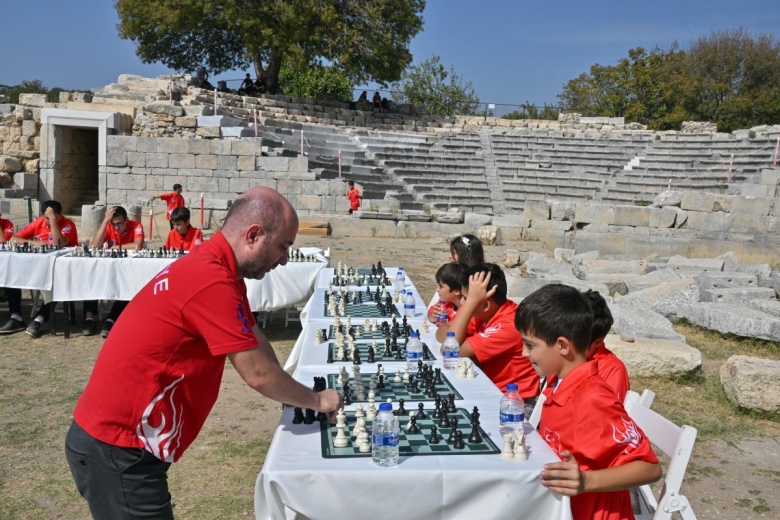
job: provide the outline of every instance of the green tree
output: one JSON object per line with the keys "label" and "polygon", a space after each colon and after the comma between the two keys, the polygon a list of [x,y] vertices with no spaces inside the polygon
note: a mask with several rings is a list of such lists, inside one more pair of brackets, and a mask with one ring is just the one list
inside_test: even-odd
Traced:
{"label": "green tree", "polygon": [[521,104],[519,109],[506,114],[501,118],[511,120],[528,119],[557,120],[559,112],[556,106],[545,103],[541,108],[528,102]]}
{"label": "green tree", "polygon": [[285,94],[293,96],[314,99],[323,96],[345,102],[351,101],[353,96],[353,85],[344,72],[332,66],[325,66],[318,64],[305,67],[302,71],[289,62],[286,62],[282,67],[280,73],[280,87]]}
{"label": "green tree", "polygon": [[136,53],[144,63],[160,62],[178,71],[193,71],[203,64],[212,73],[244,68],[250,64],[254,65],[256,76],[265,78],[268,92],[278,92],[281,67],[285,61],[291,61],[298,70],[320,59],[327,60],[340,69],[356,84],[371,80],[384,84],[398,79],[413,58],[408,49],[411,39],[422,29],[425,0],[244,0],[116,0],[115,6],[120,20],[118,27],[120,36],[137,44]]}
{"label": "green tree", "polygon": [[10,103],[18,103],[20,94],[26,93],[45,94],[49,91],[43,84],[41,80],[24,80],[19,84],[10,88],[7,92]]}
{"label": "green tree", "polygon": [[411,67],[404,72],[400,81],[393,85],[393,98],[395,102],[400,104],[407,103],[424,106],[429,114],[436,115],[474,115],[478,113],[480,101],[470,81],[464,83],[462,77],[455,72],[453,65],[448,72],[441,63],[439,56],[435,56],[415,66]]}

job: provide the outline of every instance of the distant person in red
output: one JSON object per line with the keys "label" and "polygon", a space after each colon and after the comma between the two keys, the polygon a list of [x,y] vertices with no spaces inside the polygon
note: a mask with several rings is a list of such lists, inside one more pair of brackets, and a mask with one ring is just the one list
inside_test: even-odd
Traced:
{"label": "distant person in red", "polygon": [[359,190],[355,186],[354,181],[348,181],[348,188],[346,196],[350,201],[350,209],[347,211],[350,216],[353,212],[359,209],[360,207],[362,196]]}
{"label": "distant person in red", "polygon": [[169,233],[166,242],[165,247],[169,249],[173,249],[189,251],[195,246],[200,245],[203,241],[202,231],[190,225],[190,211],[185,207],[181,207],[175,209],[171,215],[171,221],[173,228]]}
{"label": "distant person in red", "polygon": [[[49,200],[41,204],[42,216],[30,223],[16,234],[12,236],[10,240],[19,244],[29,243],[34,246],[49,245],[54,245],[62,247],[72,247],[78,245],[77,229],[74,223],[62,215],[62,205],[57,201]],[[10,319],[0,330],[0,334],[11,334],[25,330],[25,323],[21,316],[21,289],[13,288],[6,288],[6,294],[11,315]],[[33,321],[25,331],[34,338],[40,337],[40,326],[49,319],[50,309],[48,304],[42,304]]]}
{"label": "distant person in red", "polygon": [[[140,250],[143,246],[145,236],[142,224],[138,221],[130,220],[125,209],[121,206],[116,206],[108,209],[102,222],[96,231],[92,241],[94,247],[102,247],[104,243],[108,249],[133,249]],[[84,301],[84,308],[85,319],[82,331],[83,336],[93,336],[96,332],[96,317],[98,313],[98,301]],[[113,325],[129,302],[126,301],[114,301],[108,316],[100,333],[101,337],[107,337]]]}
{"label": "distant person in red", "polygon": [[[14,233],[14,224],[9,220],[0,218],[0,230],[3,232],[0,232],[0,243],[5,243],[10,240]],[[0,213],[0,217],[2,217],[2,213]]]}
{"label": "distant person in red", "polygon": [[166,217],[170,225],[170,229],[173,229],[173,222],[171,219],[171,213],[177,208],[185,206],[185,200],[181,194],[182,192],[182,185],[177,183],[173,185],[173,192],[151,197],[150,202],[153,202],[157,197],[167,203],[167,212]]}

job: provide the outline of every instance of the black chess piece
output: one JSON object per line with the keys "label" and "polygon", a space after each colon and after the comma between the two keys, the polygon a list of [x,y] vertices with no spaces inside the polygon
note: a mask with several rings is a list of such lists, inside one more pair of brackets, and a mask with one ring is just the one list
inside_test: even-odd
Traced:
{"label": "black chess piece", "polygon": [[436,396],[435,397],[435,407],[432,416],[435,419],[439,419],[441,416],[441,399],[438,395]]}
{"label": "black chess piece", "polygon": [[418,360],[417,365],[418,369],[418,373],[419,372],[423,370],[424,362],[423,364],[422,360]]}
{"label": "black chess piece", "polygon": [[424,403],[420,402],[419,404],[418,402],[418,411],[416,415],[417,419],[425,419],[427,418],[427,414],[425,414],[424,409]]}
{"label": "black chess piece", "polygon": [[184,256],[185,253],[183,245],[181,245],[179,251],[179,256]]}
{"label": "black chess piece", "polygon": [[450,413],[454,413],[457,410],[455,404],[455,395],[453,394],[449,394],[448,397],[447,411]]}
{"label": "black chess piece", "polygon": [[384,352],[383,357],[388,358],[388,359],[392,357],[392,351],[390,345],[390,339],[386,337],[385,342],[385,348]]}
{"label": "black chess piece", "polygon": [[404,314],[402,321],[402,325],[404,330],[405,330],[408,324],[407,318]]}
{"label": "black chess piece", "polygon": [[316,416],[316,421],[322,423],[328,421],[328,414],[327,414],[323,412],[318,412]]}
{"label": "black chess piece", "polygon": [[468,439],[469,444],[478,444],[482,442],[482,438],[479,429],[479,424],[480,424],[478,420],[472,420],[471,425],[472,423],[472,430]]}
{"label": "black chess piece", "polygon": [[378,378],[377,388],[383,389],[384,387],[385,389],[384,377],[383,373],[382,375],[381,373]]}
{"label": "black chess piece", "polygon": [[353,365],[361,365],[361,359],[360,355],[359,350],[358,348],[355,348],[353,352]]}
{"label": "black chess piece", "polygon": [[333,357],[333,353],[331,348],[329,346],[327,360],[326,362],[328,363],[332,363],[334,362]]}
{"label": "black chess piece", "polygon": [[293,424],[299,424],[303,423],[304,419],[303,410],[299,407],[295,407],[294,409],[294,413],[292,421]]}
{"label": "black chess piece", "polygon": [[449,437],[448,436],[447,442],[452,445],[455,441],[455,436],[457,429],[458,421],[457,417],[453,417],[450,421],[451,426],[452,430]]}
{"label": "black chess piece", "polygon": [[377,268],[375,264],[372,264],[371,269],[372,276],[377,274]]}
{"label": "black chess piece", "polygon": [[405,401],[406,400],[402,398],[400,399],[399,400],[399,406],[397,410],[396,409],[397,415],[402,416],[406,414],[406,410],[404,406]]}
{"label": "black chess piece", "polygon": [[417,419],[414,415],[410,415],[409,418],[409,426],[406,427],[406,432],[409,433],[420,433],[420,428],[417,424]]}
{"label": "black chess piece", "polygon": [[435,378],[434,380],[437,385],[443,384],[443,382],[441,376],[441,368],[435,368]]}
{"label": "black chess piece", "polygon": [[454,449],[459,450],[465,449],[465,444],[463,440],[463,436],[461,431],[459,430],[458,429],[455,435],[455,439],[453,445]]}
{"label": "black chess piece", "polygon": [[471,415],[472,420],[479,420],[480,414],[479,410],[477,406],[474,406]]}
{"label": "black chess piece", "polygon": [[351,394],[351,390],[348,385],[349,384],[345,384],[344,390],[343,393],[343,403],[346,407],[347,406],[352,404]]}
{"label": "black chess piece", "polygon": [[378,376],[383,373],[382,372],[383,365],[380,362],[377,366],[377,370],[376,375]]}
{"label": "black chess piece", "polygon": [[307,408],[305,412],[304,421],[303,419],[304,424],[312,424],[315,422],[316,418],[315,412],[313,409],[309,409]]}
{"label": "black chess piece", "polygon": [[442,410],[439,419],[439,427],[445,428],[449,428],[451,426],[451,422],[448,415],[446,411]]}
{"label": "black chess piece", "polygon": [[323,328],[321,330],[323,341],[327,341],[329,339],[328,336],[327,329]]}
{"label": "black chess piece", "polygon": [[431,425],[431,433],[428,440],[429,444],[438,444],[440,443],[440,439],[437,434],[438,429],[437,426],[433,425],[432,427]]}
{"label": "black chess piece", "polygon": [[341,360],[343,362],[345,362],[349,361],[348,355],[347,354],[346,349],[342,349],[343,353]]}

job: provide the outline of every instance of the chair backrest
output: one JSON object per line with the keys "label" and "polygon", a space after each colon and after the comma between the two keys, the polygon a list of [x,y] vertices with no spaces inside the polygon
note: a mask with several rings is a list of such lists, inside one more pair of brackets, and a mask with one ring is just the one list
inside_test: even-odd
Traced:
{"label": "chair backrest", "polygon": [[[628,414],[643,431],[651,442],[671,458],[661,494],[657,502],[653,499],[649,500],[651,507],[656,507],[653,516],[647,516],[655,520],[666,520],[671,519],[674,512],[679,512],[684,519],[696,519],[695,515],[686,497],[680,494],[680,490],[695,441],[697,434],[697,430],[690,426],[678,426],[644,404],[640,402],[638,394],[634,393],[627,395],[625,407]],[[653,497],[648,486],[641,486],[640,491],[643,495]]]}
{"label": "chair backrest", "polygon": [[628,391],[624,400],[623,406],[627,409],[629,400],[637,400],[639,404],[647,408],[651,408],[653,402],[655,398],[656,394],[652,391],[646,388],[641,394],[631,390]]}
{"label": "chair backrest", "polygon": [[528,423],[535,429],[537,429],[540,421],[543,404],[546,400],[545,394],[541,393],[538,397],[536,403],[532,412],[528,419]]}

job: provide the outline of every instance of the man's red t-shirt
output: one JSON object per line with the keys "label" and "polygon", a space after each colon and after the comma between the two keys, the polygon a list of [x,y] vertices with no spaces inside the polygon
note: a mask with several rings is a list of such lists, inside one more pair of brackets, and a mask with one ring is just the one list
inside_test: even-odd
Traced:
{"label": "man's red t-shirt", "polygon": [[360,202],[361,194],[357,188],[353,188],[348,190],[347,195],[350,201],[350,206],[352,210],[357,210],[360,206]]}
{"label": "man's red t-shirt", "polygon": [[508,299],[488,322],[477,322],[474,334],[466,337],[474,352],[479,362],[479,366],[497,387],[504,392],[507,383],[517,383],[519,393],[524,400],[538,395],[539,378],[528,359],[522,356],[522,338],[520,333],[514,326],[515,313],[518,305]]}
{"label": "man's red t-shirt", "polygon": [[217,399],[227,354],[255,348],[259,344],[252,329],[255,323],[249,307],[244,280],[238,277],[235,256],[226,239],[219,231],[213,238],[167,267],[148,283],[133,299],[117,321],[101,350],[89,381],[75,408],[74,420],[94,438],[111,445],[145,449],[161,460],[175,463],[195,439]]}
{"label": "man's red t-shirt", "polygon": [[[621,402],[616,399],[614,392],[599,376],[596,364],[588,362],[577,366],[558,382],[557,388],[548,387],[544,391],[545,396],[539,428],[539,432],[554,451],[559,454],[566,450],[570,451],[583,471],[612,468],[637,460],[653,463],[659,462],[646,436],[625,411]],[[634,518],[629,491],[584,493],[570,498],[574,520],[622,520]]]}
{"label": "man's red t-shirt", "polygon": [[166,216],[167,220],[170,220],[170,215],[176,208],[185,206],[185,200],[182,195],[178,194],[175,191],[170,193],[162,194],[159,198],[167,202],[167,212]]}
{"label": "man's red t-shirt", "polygon": [[[103,242],[108,243],[108,247],[118,246],[120,244],[131,244],[139,238],[142,240],[144,239],[144,227],[136,220],[131,220],[127,219],[127,226],[124,233],[120,234],[115,227],[110,224],[106,225],[106,231],[103,235]],[[95,244],[96,248],[101,246],[104,244]]]}
{"label": "man's red t-shirt", "polygon": [[14,224],[9,220],[4,219],[0,219],[0,229],[4,235],[6,240],[10,240],[14,233]]}
{"label": "man's red t-shirt", "polygon": [[623,362],[611,351],[602,342],[590,361],[597,364],[599,377],[603,380],[612,388],[618,399],[622,404],[630,387],[629,379],[627,370]]}
{"label": "man's red t-shirt", "polygon": [[[18,232],[19,237],[29,240],[36,240],[53,244],[53,240],[50,228],[45,218],[41,216]],[[67,246],[73,247],[78,245],[78,239],[76,226],[72,221],[60,215],[58,222],[62,236],[67,239]]]}
{"label": "man's red t-shirt", "polygon": [[183,247],[184,251],[190,251],[193,246],[201,244],[203,241],[202,233],[200,229],[191,226],[185,236],[180,235],[175,229],[170,231],[166,241],[165,247],[169,249],[175,249],[179,250]]}

